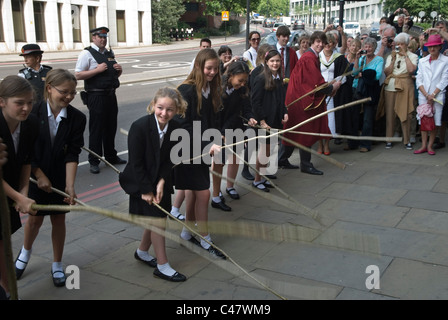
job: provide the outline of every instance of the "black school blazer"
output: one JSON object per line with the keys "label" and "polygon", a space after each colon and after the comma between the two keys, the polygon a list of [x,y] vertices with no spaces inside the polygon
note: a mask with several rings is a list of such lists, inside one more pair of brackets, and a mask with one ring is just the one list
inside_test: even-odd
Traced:
{"label": "black school blazer", "polygon": [[128,134],[128,162],[123,172],[120,173],[119,178],[120,185],[127,194],[139,197],[150,192],[156,193],[157,182],[162,178],[165,180],[164,195],[173,193],[172,170],[173,164],[170,158],[170,152],[175,142],[170,142],[170,136],[173,130],[180,126],[174,121],[170,120],[161,148],[160,143],[158,130],[155,116],[153,114],[144,116],[136,121],[132,124]]}

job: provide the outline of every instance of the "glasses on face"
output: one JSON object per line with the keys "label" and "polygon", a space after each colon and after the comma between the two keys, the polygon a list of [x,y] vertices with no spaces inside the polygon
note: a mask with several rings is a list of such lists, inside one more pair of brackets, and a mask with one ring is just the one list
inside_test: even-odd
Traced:
{"label": "glasses on face", "polygon": [[260,41],[260,38],[253,38],[251,39],[249,40],[251,41]]}
{"label": "glasses on face", "polygon": [[61,90],[52,85],[53,88],[60,94],[66,97],[69,96],[74,96],[72,97],[76,96],[77,92],[78,91],[71,91],[73,92],[65,91]]}
{"label": "glasses on face", "polygon": [[368,37],[361,37],[361,40],[364,40]]}

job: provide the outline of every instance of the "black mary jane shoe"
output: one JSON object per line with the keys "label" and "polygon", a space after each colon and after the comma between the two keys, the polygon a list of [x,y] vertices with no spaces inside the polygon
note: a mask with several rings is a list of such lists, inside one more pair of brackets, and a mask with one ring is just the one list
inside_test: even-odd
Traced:
{"label": "black mary jane shoe", "polygon": [[155,258],[149,261],[144,260],[140,258],[136,250],[134,254],[135,259],[144,263],[153,268],[156,268],[157,266],[157,259]]}
{"label": "black mary jane shoe", "polygon": [[158,277],[164,280],[170,281],[173,282],[181,282],[186,281],[186,276],[177,272],[171,276],[168,276],[159,271],[158,268],[156,268],[153,273],[155,277]]}
{"label": "black mary jane shoe", "polygon": [[[16,276],[16,279],[19,280],[24,272],[28,262],[25,262],[19,259],[21,252],[21,250],[20,250],[14,264]],[[16,267],[17,260],[25,264],[25,268],[24,269],[20,269]]]}
{"label": "black mary jane shoe", "polygon": [[252,184],[251,185],[257,189],[264,192],[270,192],[269,188],[262,182],[256,182],[258,183],[252,182]]}
{"label": "black mary jane shoe", "polygon": [[211,202],[211,206],[214,208],[220,209],[224,211],[231,211],[231,207],[227,206],[222,200],[220,202],[216,202],[212,200]]}
{"label": "black mary jane shoe", "polygon": [[[55,271],[51,270],[52,278],[54,286],[58,287],[62,287],[65,286],[66,280],[66,276],[64,272],[60,270]],[[55,274],[63,274],[63,277],[54,277]]]}
{"label": "black mary jane shoe", "polygon": [[240,196],[239,195],[233,187],[231,188],[226,188],[226,192],[232,199],[236,200],[240,199]]}

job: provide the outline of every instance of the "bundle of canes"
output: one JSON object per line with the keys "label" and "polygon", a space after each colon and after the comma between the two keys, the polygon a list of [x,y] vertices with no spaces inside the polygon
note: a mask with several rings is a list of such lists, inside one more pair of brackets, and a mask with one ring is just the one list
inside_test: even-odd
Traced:
{"label": "bundle of canes", "polygon": [[[40,205],[36,204],[31,206],[35,210],[62,211],[86,211],[100,214],[115,219],[136,224],[162,235],[167,236],[167,232],[156,227],[150,223],[148,219],[133,215],[128,215],[126,216],[120,213],[105,209],[89,206],[81,202],[76,201],[81,204],[81,207],[62,205]],[[253,280],[258,284],[278,297],[283,300],[287,299],[276,292],[258,279],[253,276],[233,260],[225,251],[218,247],[212,242],[206,239],[193,228],[176,217],[156,203],[152,201],[152,205],[154,205],[168,216],[179,223],[201,239],[207,242],[211,246],[222,252],[226,258],[228,260],[247,276]],[[53,191],[65,197],[69,197],[69,195],[59,190],[52,188]],[[171,240],[177,240],[177,238],[171,237]],[[34,183],[38,183],[32,179],[30,181]],[[106,164],[112,166],[112,165],[106,162]],[[127,131],[121,130],[122,133]],[[121,171],[115,170],[119,173]]]}
{"label": "bundle of canes", "polygon": [[0,209],[1,227],[2,237],[4,249],[4,257],[6,266],[7,274],[1,276],[6,276],[8,282],[10,297],[11,300],[17,300],[18,296],[17,285],[15,271],[13,260],[12,248],[11,239],[11,221],[9,207],[7,199],[6,194],[3,187],[3,173],[1,165],[0,168]]}

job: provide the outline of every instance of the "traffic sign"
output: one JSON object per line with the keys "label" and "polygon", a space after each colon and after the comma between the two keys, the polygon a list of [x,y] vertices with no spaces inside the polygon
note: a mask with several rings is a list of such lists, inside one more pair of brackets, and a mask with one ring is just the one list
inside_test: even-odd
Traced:
{"label": "traffic sign", "polygon": [[222,11],[222,21],[229,21],[229,11]]}

